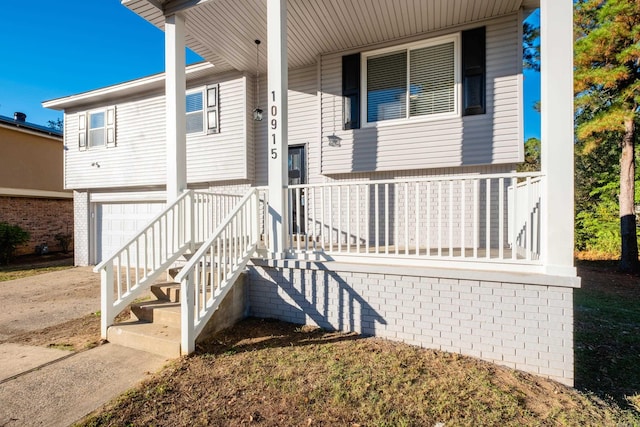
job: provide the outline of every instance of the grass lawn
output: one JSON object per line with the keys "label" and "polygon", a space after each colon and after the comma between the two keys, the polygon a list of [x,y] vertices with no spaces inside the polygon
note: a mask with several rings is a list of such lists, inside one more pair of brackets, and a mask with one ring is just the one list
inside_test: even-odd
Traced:
{"label": "grass lawn", "polygon": [[25,255],[16,257],[7,265],[0,265],[0,282],[23,278],[32,276],[48,272],[61,270],[73,267],[73,259],[71,254],[53,253],[45,255]]}
{"label": "grass lawn", "polygon": [[385,340],[319,330],[273,321],[247,319],[199,348],[195,355],[178,360],[140,386],[131,390],[81,422],[83,426],[157,425],[162,426],[248,425],[271,426],[434,426],[442,422],[446,426],[534,426],[538,425],[597,426],[640,426],[640,279],[635,276],[617,274],[611,264],[586,262],[578,264],[584,287],[575,293],[575,331],[576,389],[569,388],[549,380],[459,355],[414,347]]}

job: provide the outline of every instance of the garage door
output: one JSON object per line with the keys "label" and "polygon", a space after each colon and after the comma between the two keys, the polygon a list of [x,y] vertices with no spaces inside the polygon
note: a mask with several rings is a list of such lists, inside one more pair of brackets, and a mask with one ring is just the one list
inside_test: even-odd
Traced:
{"label": "garage door", "polygon": [[150,222],[150,220],[162,210],[164,203],[158,202],[133,202],[131,203],[99,203],[95,204],[95,264],[99,263],[106,257],[108,257],[123,246],[125,242],[131,238]]}

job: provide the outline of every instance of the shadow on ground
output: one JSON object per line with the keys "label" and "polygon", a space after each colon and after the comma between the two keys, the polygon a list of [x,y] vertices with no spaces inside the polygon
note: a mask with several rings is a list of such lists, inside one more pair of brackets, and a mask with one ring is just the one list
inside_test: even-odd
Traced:
{"label": "shadow on ground", "polygon": [[600,397],[613,400],[623,407],[640,407],[640,276],[631,274],[617,273],[617,261],[579,261],[578,266],[578,273],[582,278],[582,288],[576,290],[574,295],[575,335],[575,367],[576,374],[575,387],[582,391],[594,393]]}

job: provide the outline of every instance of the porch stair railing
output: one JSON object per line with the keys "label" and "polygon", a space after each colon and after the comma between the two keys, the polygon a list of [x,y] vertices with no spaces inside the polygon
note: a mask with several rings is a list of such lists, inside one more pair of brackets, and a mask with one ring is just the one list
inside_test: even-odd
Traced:
{"label": "porch stair railing", "polygon": [[264,191],[253,187],[237,204],[211,235],[200,247],[176,276],[175,281],[180,283],[181,325],[181,354],[189,354],[195,350],[195,342],[222,301],[234,284],[257,249],[260,241],[259,221],[261,200],[260,194]]}
{"label": "porch stair railing", "polygon": [[149,224],[124,244],[122,248],[96,266],[93,271],[101,274],[101,337],[106,340],[108,327],[112,325],[117,315],[151,286],[153,282],[187,252],[193,252],[199,243],[205,240],[241,197],[234,195],[209,193],[191,190],[187,190],[178,198],[152,219]]}

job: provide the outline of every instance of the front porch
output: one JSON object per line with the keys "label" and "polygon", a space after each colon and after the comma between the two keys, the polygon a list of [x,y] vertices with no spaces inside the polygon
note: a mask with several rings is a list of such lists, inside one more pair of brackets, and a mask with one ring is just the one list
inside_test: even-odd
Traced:
{"label": "front porch", "polygon": [[[518,49],[500,49],[503,43],[514,44],[515,37],[495,37],[491,91],[482,87],[480,116],[465,117],[461,112],[463,90],[455,72],[450,89],[451,109],[438,124],[432,117],[401,117],[391,124],[373,121],[360,130],[340,125],[352,164],[344,167],[345,152],[324,150],[336,132],[335,121],[346,115],[348,95],[336,88],[349,78],[337,66],[364,43],[350,40],[328,52],[329,61],[317,60],[328,49],[316,44],[308,53],[302,44],[289,49],[287,40],[300,32],[287,27],[291,19],[299,25],[314,19],[299,12],[307,9],[300,1],[268,0],[265,13],[252,14],[256,5],[244,5],[237,14],[217,7],[218,1],[163,1],[140,13],[166,30],[166,182],[168,207],[110,258],[95,267],[102,275],[102,334],[106,338],[117,314],[178,262],[183,267],[172,279],[180,301],[179,349],[182,354],[194,352],[195,344],[244,272],[248,271],[248,297],[240,309],[255,315],[377,335],[434,348],[458,352],[558,379],[570,385],[573,380],[572,290],[580,284],[573,265],[572,185],[571,68],[571,2],[541,0],[543,83],[542,171],[538,173],[460,173],[458,168],[497,165],[503,170],[514,167],[521,149],[519,94],[521,79]],[[234,194],[234,204],[223,209],[220,196],[187,189],[184,47],[189,39],[215,62],[222,56],[232,62],[222,64],[247,73],[252,52],[214,43],[219,40],[243,41],[238,34],[219,34],[215,41],[198,24],[213,17],[196,9],[231,19],[245,13],[264,25],[269,42],[267,60],[266,120],[246,132],[263,151],[250,155],[264,162],[266,187],[247,181],[244,195]],[[311,184],[288,185],[289,120],[295,113],[289,107],[289,52],[301,66],[317,61],[317,83],[307,104],[317,108],[316,160],[335,163],[318,167]],[[411,25],[411,19],[402,18],[403,34],[372,36],[369,57],[387,53],[391,41],[406,50],[421,37],[441,39],[444,31],[454,52],[466,28],[478,25],[469,1],[455,1],[461,12],[459,20],[440,20],[427,37]],[[416,163],[427,161],[432,152],[455,152],[443,164],[449,171],[441,177],[426,172],[417,178],[374,179],[374,173],[413,170],[402,163],[412,158],[413,144],[423,144]],[[507,16],[513,29],[524,8],[537,2],[480,2],[487,22]],[[502,138],[505,157],[477,156],[469,160],[469,144],[475,152],[498,149],[493,143]],[[353,175],[365,166],[365,176],[337,180],[332,174]],[[511,59],[504,79],[502,55]],[[448,63],[455,70],[460,57],[454,54]],[[405,150],[396,157],[393,144],[402,144]],[[359,162],[358,155],[373,156],[375,161]],[[418,7],[422,2],[407,1],[400,6]],[[127,4],[151,6],[144,0],[134,0]],[[378,151],[385,152],[390,161],[377,158]],[[485,89],[495,105],[485,104]],[[289,5],[299,19],[288,17]],[[335,112],[336,98],[345,103]],[[511,89],[497,95],[502,84]],[[427,3],[442,6],[445,2],[434,0]],[[485,132],[476,141],[474,132]]]}

